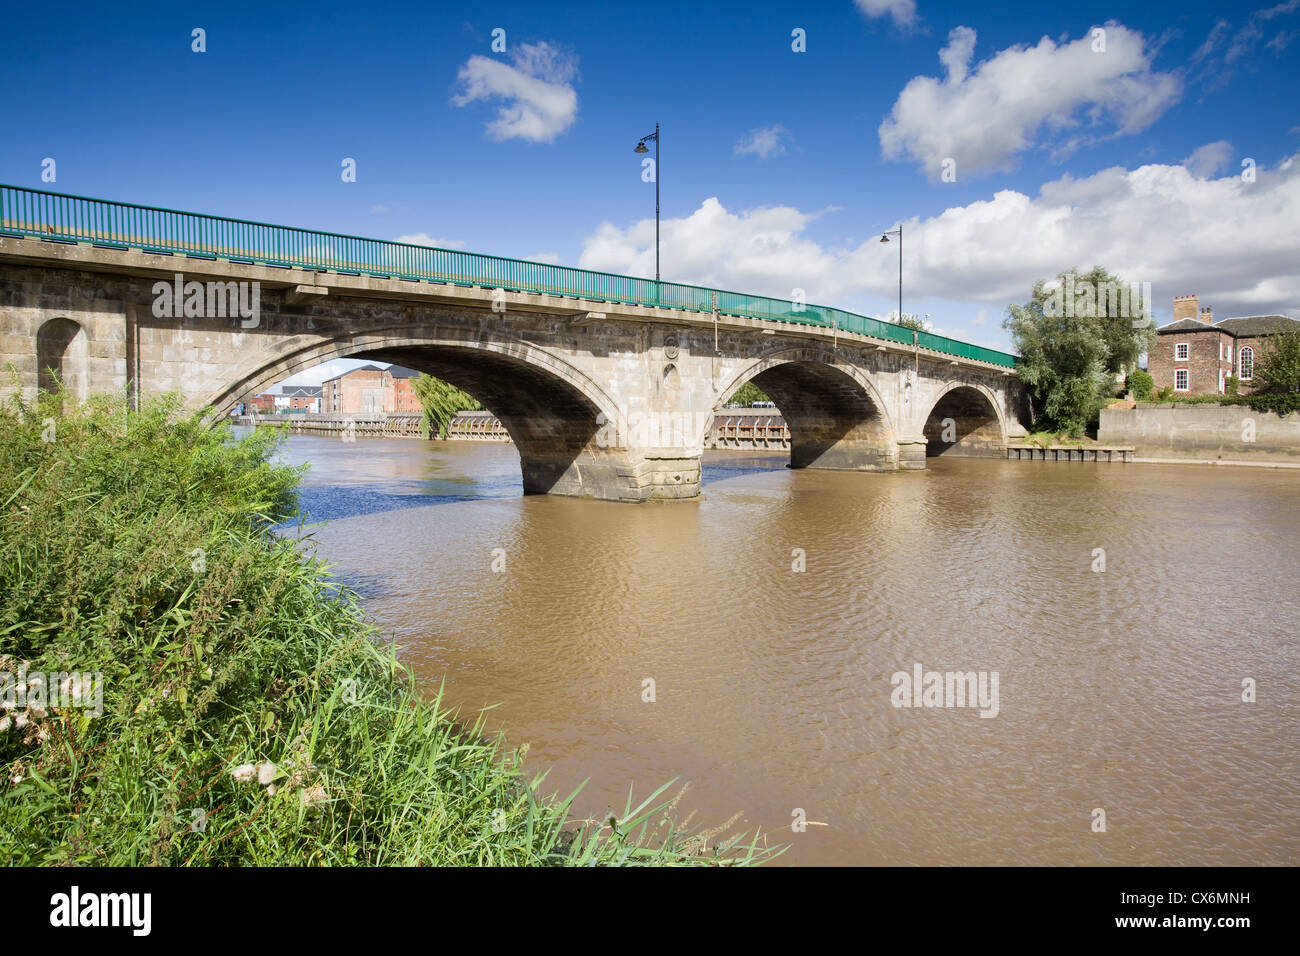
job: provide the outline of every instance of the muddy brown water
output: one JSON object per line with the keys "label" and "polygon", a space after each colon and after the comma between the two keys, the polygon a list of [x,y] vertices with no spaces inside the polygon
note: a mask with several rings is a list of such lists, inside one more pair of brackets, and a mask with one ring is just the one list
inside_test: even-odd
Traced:
{"label": "muddy brown water", "polygon": [[[731,818],[792,846],[781,862],[793,864],[1295,864],[1300,857],[1300,601],[1296,561],[1300,535],[1300,472],[1220,467],[931,459],[924,474],[863,474],[788,470],[780,457],[706,453],[704,496],[697,501],[634,506],[521,494],[517,456],[510,445],[294,437],[283,455],[312,465],[303,493],[317,543],[431,688],[446,677],[446,699],[468,713],[491,704],[487,726],[531,748],[525,765],[564,793],[590,777],[575,809],[594,816],[675,777],[691,784],[679,807],[697,824]],[[982,717],[980,707],[897,707],[896,673],[910,674],[921,671],[998,674],[997,716]],[[1257,701],[1242,701],[1245,679],[1255,681]],[[1097,809],[1105,810],[1106,832],[1093,832]],[[794,833],[796,809],[813,825]]]}

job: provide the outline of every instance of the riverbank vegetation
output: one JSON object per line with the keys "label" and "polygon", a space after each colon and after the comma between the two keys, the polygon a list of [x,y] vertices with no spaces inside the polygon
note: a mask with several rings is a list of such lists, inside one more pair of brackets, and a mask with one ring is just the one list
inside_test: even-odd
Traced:
{"label": "riverbank vegetation", "polygon": [[1151,396],[1147,401],[1158,403],[1185,404],[1215,404],[1248,407],[1257,412],[1271,412],[1281,415],[1286,415],[1300,410],[1300,392],[1287,393],[1279,392],[1256,392],[1246,396],[1225,394],[1188,395],[1168,389]]}
{"label": "riverbank vegetation", "polygon": [[1098,440],[1086,436],[1082,437],[1073,437],[1067,432],[1036,432],[1029,433],[1014,440],[1013,444],[1022,445],[1032,445],[1042,448],[1048,448],[1058,446],[1083,447],[1094,446],[1099,444]]}
{"label": "riverbank vegetation", "polygon": [[[520,755],[456,722],[439,701],[422,699],[407,670],[367,623],[355,598],[294,540],[272,535],[270,527],[294,514],[297,471],[272,462],[279,433],[259,429],[243,440],[164,399],[130,414],[122,396],[93,398],[81,408],[46,394],[27,404],[16,396],[0,410],[0,675],[10,675],[0,727],[0,862],[9,865],[751,864],[774,854],[749,839],[679,831],[665,787],[606,821],[572,820],[571,800],[547,798],[542,779],[525,776]],[[67,691],[69,673],[102,673],[102,716],[85,705],[55,706],[30,679],[34,673]],[[30,695],[17,702],[12,679],[20,673]]]}
{"label": "riverbank vegetation", "polygon": [[1144,316],[1145,305],[1128,284],[1099,266],[1084,274],[1075,269],[1059,274],[1051,283],[1041,280],[1035,284],[1030,302],[1009,307],[1003,326],[1010,331],[1013,345],[1020,357],[1015,370],[1029,393],[1031,418],[1035,431],[1063,432],[1077,438],[1090,429],[1095,432],[1101,409],[1119,393],[1118,375],[1126,369],[1136,369],[1139,357],[1154,343],[1154,327]]}

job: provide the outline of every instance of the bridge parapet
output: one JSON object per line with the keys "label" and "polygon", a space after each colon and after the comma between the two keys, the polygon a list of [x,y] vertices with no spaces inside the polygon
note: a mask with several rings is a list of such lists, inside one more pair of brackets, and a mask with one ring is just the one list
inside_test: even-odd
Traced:
{"label": "bridge parapet", "polygon": [[[721,313],[861,335],[940,353],[1013,368],[1012,355],[925,331],[913,330],[841,309],[776,298],[508,258],[70,195],[0,184],[0,233],[93,244],[101,248],[185,255],[306,270],[538,294],[681,311]],[[297,295],[315,290],[307,285]]]}

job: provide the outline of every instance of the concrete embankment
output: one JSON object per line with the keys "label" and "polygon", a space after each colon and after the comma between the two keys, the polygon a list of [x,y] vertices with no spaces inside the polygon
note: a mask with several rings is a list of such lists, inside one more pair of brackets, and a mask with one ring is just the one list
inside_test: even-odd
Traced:
{"label": "concrete embankment", "polygon": [[1099,439],[1102,444],[1132,445],[1136,461],[1163,461],[1290,466],[1300,467],[1300,412],[1283,416],[1270,412],[1260,412],[1244,405],[1165,403],[1139,403],[1133,408],[1106,408],[1101,411]]}

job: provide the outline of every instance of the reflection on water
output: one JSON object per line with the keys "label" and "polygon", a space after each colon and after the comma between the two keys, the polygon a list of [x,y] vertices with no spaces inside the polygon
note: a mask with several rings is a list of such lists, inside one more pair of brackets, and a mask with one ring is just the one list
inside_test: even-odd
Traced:
{"label": "reflection on water", "polygon": [[[517,457],[509,445],[293,437],[286,457],[313,464],[302,498],[315,519],[331,519],[315,536],[426,680],[448,679],[448,698],[469,710],[495,703],[489,722],[516,743],[532,742],[528,764],[564,792],[591,777],[577,808],[583,815],[623,804],[629,780],[643,790],[677,776],[693,784],[681,806],[701,820],[723,820],[742,810],[748,826],[785,827],[789,863],[1020,864],[1294,864],[1300,845],[1296,712],[1300,694],[1295,557],[1300,535],[1300,473],[1260,469],[932,459],[923,475],[789,471],[779,459],[722,453],[706,458],[704,498],[694,502],[630,505],[521,495]],[[986,720],[974,709],[895,709],[890,676],[918,664],[937,671],[998,671],[1001,713]],[[827,826],[790,833],[794,807]],[[1241,681],[1258,681],[1258,702],[1241,702]],[[1106,810],[1108,833],[1091,833],[1092,811]],[[642,702],[643,679],[655,679],[656,702]],[[491,571],[496,548],[505,549],[505,573]],[[800,548],[807,571],[791,570]]]}
{"label": "reflection on water", "polygon": [[[509,444],[456,442],[428,443],[399,439],[369,439],[346,443],[340,439],[307,435],[294,435],[278,458],[291,465],[310,464],[311,469],[300,490],[300,506],[305,522],[318,522],[432,504],[523,495],[518,456]],[[706,482],[785,467],[785,457],[730,452],[704,461],[701,478]],[[236,426],[231,430],[237,435],[248,434],[247,426]]]}

